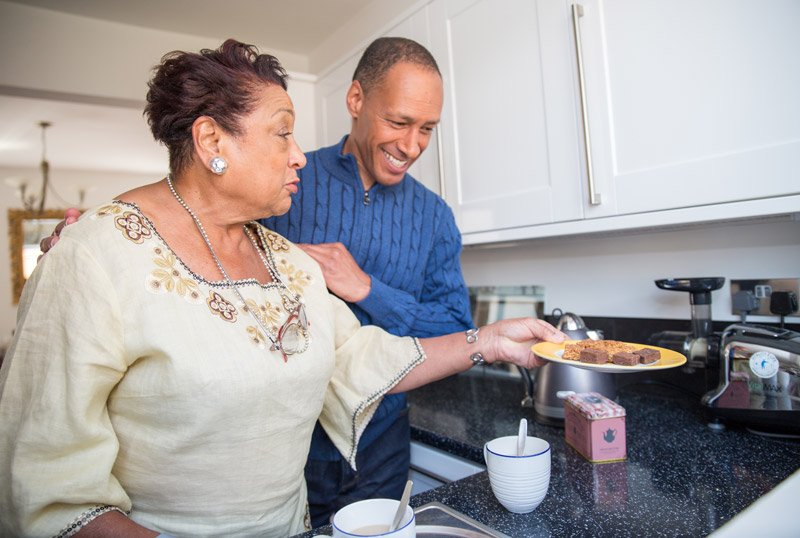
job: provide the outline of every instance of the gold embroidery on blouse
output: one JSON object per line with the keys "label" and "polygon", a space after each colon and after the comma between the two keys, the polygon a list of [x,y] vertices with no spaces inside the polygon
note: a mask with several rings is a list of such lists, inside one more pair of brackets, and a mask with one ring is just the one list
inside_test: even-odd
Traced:
{"label": "gold embroidery on blouse", "polygon": [[141,216],[134,212],[130,211],[125,211],[122,215],[114,219],[115,226],[122,231],[124,236],[135,243],[140,244],[146,239],[149,239],[152,235],[152,231],[145,223]]}
{"label": "gold embroidery on blouse", "polygon": [[289,246],[286,240],[282,237],[274,233],[267,232],[265,235],[269,244],[269,248],[274,251],[289,251]]}
{"label": "gold embroidery on blouse", "polygon": [[284,282],[289,290],[298,295],[302,296],[305,288],[313,282],[312,277],[301,269],[297,268],[292,264],[288,262],[284,257],[278,261],[277,270],[285,277]]}
{"label": "gold embroidery on blouse", "polygon": [[111,215],[117,215],[121,213],[122,209],[118,205],[114,204],[107,204],[100,207],[91,218],[95,219],[105,217]]}
{"label": "gold embroidery on blouse", "polygon": [[263,334],[256,327],[252,326],[248,326],[246,329],[247,333],[250,338],[251,342],[261,349],[266,349],[266,340]]}
{"label": "gold embroidery on blouse", "polygon": [[267,301],[260,305],[258,305],[253,299],[245,299],[246,310],[251,311],[261,322],[265,326],[270,328],[273,332],[277,332],[278,328],[277,324],[283,313],[280,308]]}
{"label": "gold embroidery on blouse", "polygon": [[236,322],[237,316],[237,311],[235,306],[213,290],[212,289],[206,302],[213,313],[219,316],[226,321],[232,322],[232,323]]}
{"label": "gold embroidery on blouse", "polygon": [[200,304],[202,300],[198,285],[191,277],[184,276],[177,267],[177,257],[170,251],[166,251],[160,247],[155,247],[154,252],[156,256],[153,260],[156,266],[146,278],[146,285],[148,290],[154,293],[176,293],[192,304]]}

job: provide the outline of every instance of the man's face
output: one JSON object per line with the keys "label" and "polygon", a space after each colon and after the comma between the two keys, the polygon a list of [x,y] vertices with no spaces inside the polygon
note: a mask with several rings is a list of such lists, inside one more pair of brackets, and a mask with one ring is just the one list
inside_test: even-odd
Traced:
{"label": "man's face", "polygon": [[345,153],[352,153],[356,158],[364,185],[367,189],[376,183],[387,186],[399,183],[408,169],[428,146],[433,128],[439,123],[443,98],[442,80],[437,72],[414,64],[402,62],[393,66],[380,84],[372,88],[365,94],[359,83],[354,80],[347,95],[347,106],[353,120],[352,128],[344,149]]}

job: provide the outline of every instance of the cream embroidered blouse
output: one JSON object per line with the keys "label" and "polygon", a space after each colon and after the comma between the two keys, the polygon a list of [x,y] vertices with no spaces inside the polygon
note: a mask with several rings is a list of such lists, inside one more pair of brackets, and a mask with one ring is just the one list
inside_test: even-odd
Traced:
{"label": "cream embroidered blouse", "polygon": [[0,515],[7,534],[32,536],[71,535],[70,527],[105,504],[121,508],[142,525],[177,536],[288,536],[308,529],[304,468],[313,427],[318,417],[340,451],[354,465],[357,441],[382,396],[425,357],[416,339],[394,337],[375,327],[361,327],[346,305],[327,291],[318,265],[302,251],[275,233],[262,229],[269,256],[286,285],[306,303],[310,342],[307,349],[284,360],[280,352],[272,350],[253,313],[275,334],[288,316],[280,286],[248,280],[237,281],[246,306],[223,281],[209,282],[192,273],[163,241],[151,223],[133,205],[115,202],[87,213],[64,232],[58,246],[42,260],[26,286],[19,306],[17,332],[0,374]]}

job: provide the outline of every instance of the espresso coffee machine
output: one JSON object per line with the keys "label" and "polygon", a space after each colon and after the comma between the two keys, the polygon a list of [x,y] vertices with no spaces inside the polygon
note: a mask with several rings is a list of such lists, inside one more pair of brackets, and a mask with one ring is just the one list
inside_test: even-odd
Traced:
{"label": "espresso coffee machine", "polygon": [[720,334],[713,333],[711,323],[711,292],[723,287],[724,277],[656,280],[656,284],[660,289],[689,292],[692,309],[692,332],[666,331],[653,335],[650,340],[651,344],[676,350],[687,356],[686,372],[704,376],[707,389],[701,398],[711,429],[722,429],[726,423],[742,425],[756,432],[761,431],[776,434],[800,434],[800,332],[743,322],[730,325]]}

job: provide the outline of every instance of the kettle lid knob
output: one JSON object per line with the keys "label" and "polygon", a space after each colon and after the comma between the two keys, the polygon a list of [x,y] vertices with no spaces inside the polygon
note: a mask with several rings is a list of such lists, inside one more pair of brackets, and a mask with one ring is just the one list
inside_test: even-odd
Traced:
{"label": "kettle lid knob", "polygon": [[586,329],[586,325],[581,317],[574,313],[566,312],[559,319],[557,323],[557,329],[564,331],[564,330],[571,331]]}

